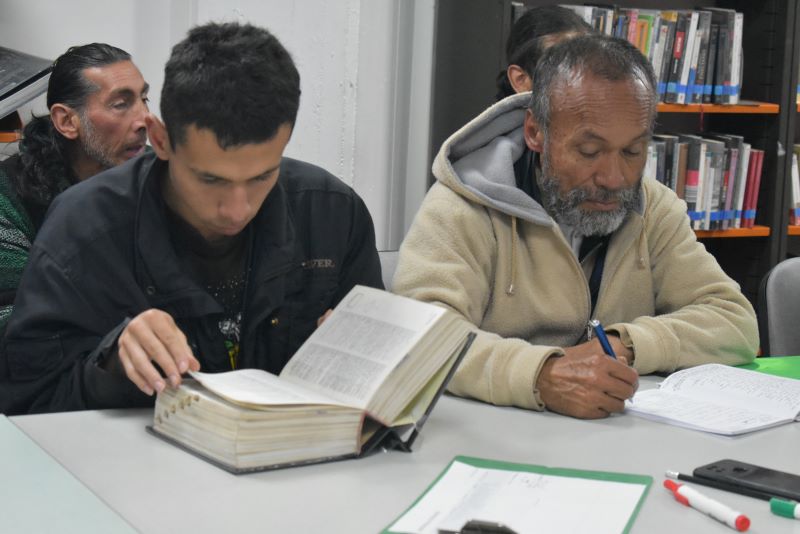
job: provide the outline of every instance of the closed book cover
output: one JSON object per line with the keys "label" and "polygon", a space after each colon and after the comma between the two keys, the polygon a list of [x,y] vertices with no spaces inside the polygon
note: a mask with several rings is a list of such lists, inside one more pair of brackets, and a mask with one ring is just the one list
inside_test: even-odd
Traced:
{"label": "closed book cover", "polygon": [[718,55],[720,28],[718,23],[711,22],[710,29],[708,52],[705,77],[704,81],[702,103],[712,103],[715,80],[716,67]]}

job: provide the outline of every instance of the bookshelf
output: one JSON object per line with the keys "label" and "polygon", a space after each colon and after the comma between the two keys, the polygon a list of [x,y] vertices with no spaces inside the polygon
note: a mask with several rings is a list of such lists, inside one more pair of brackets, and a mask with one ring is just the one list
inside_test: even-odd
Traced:
{"label": "bookshelf", "polygon": [[[788,212],[791,201],[791,184],[787,182],[785,196],[785,206],[787,229],[786,247],[782,251],[781,259],[800,256],[800,226],[788,225]],[[800,144],[800,104],[796,96],[792,106],[793,113],[791,113],[789,130],[790,128],[791,138],[794,144]],[[795,89],[800,81],[800,36],[793,41],[793,49],[796,60],[793,66],[795,76],[791,81]],[[798,2],[794,18],[795,31],[800,31],[800,2]]]}
{"label": "bookshelf", "polygon": [[744,104],[730,105],[700,104],[677,104],[659,103],[657,107],[659,113],[691,113],[695,114],[704,113],[754,114],[777,114],[781,111],[779,104],[760,102],[749,102]]}
{"label": "bookshelf", "polygon": [[[800,226],[789,230],[787,195],[790,191],[791,157],[787,157],[784,148],[800,141],[800,131],[795,131],[799,106],[796,102],[797,72],[800,61],[800,36],[795,37],[795,29],[800,27],[799,0],[766,0],[755,2],[744,0],[619,0],[615,6],[648,9],[693,9],[705,7],[729,8],[743,13],[745,22],[743,40],[744,61],[741,100],[738,105],[691,104],[687,105],[659,104],[657,132],[699,133],[703,130],[741,135],[755,148],[765,150],[765,154],[755,227],[749,229],[697,231],[697,237],[716,258],[725,271],[740,284],[750,300],[755,303],[761,277],[787,254],[788,239],[800,256]],[[505,45],[512,23],[512,0],[437,0],[430,158],[434,157],[439,147],[447,137],[494,102],[496,76],[505,65]],[[580,2],[540,0],[520,0],[524,4],[532,6]]]}

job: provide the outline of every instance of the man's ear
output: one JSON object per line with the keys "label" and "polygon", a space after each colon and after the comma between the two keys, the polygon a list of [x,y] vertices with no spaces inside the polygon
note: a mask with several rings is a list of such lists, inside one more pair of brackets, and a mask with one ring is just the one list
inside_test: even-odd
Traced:
{"label": "man's ear", "polygon": [[80,119],[79,115],[74,109],[69,106],[60,103],[53,105],[50,109],[50,115],[51,121],[57,131],[64,137],[70,140],[75,140],[79,137],[80,129]]}
{"label": "man's ear", "polygon": [[541,153],[544,149],[544,135],[542,130],[539,126],[530,109],[527,109],[524,124],[524,137],[527,147],[532,151]]}
{"label": "man's ear", "polygon": [[167,130],[163,121],[150,112],[145,118],[145,122],[148,136],[152,147],[158,158],[166,161],[169,160],[172,151]]}
{"label": "man's ear", "polygon": [[516,93],[526,92],[531,90],[532,85],[532,81],[530,77],[523,68],[515,64],[510,64],[507,69],[507,76],[510,84]]}

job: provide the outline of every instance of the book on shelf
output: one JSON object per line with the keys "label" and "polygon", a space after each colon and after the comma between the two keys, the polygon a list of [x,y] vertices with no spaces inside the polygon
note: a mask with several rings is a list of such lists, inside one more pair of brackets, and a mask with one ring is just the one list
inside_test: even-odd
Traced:
{"label": "book on shelf", "polygon": [[[469,532],[543,532],[591,532],[595,534],[617,534],[629,532],[652,483],[652,477],[645,475],[583,470],[514,463],[457,455],[423,493],[403,514],[384,530],[382,534],[435,534]],[[576,495],[580,495],[579,503],[580,513],[564,513],[576,507]],[[504,526],[506,530],[498,530],[498,524]]]}
{"label": "book on shelf", "polygon": [[703,229],[708,230],[714,230],[721,229],[722,225],[721,222],[724,215],[724,203],[723,199],[725,194],[724,187],[724,170],[726,155],[726,148],[723,142],[711,139],[704,138],[703,142],[707,145],[707,187],[705,190],[705,197],[704,204],[706,207]]}
{"label": "book on shelf", "polygon": [[705,80],[703,87],[702,104],[711,104],[713,101],[715,75],[719,46],[719,41],[720,27],[718,23],[713,23],[713,17],[710,26],[708,56],[706,66]]}
{"label": "book on shelf", "polygon": [[719,364],[706,364],[672,373],[657,388],[637,392],[631,401],[626,401],[626,412],[658,421],[696,430],[725,435],[738,435],[793,422],[800,419],[800,380],[782,377]]}
{"label": "book on shelf", "polygon": [[689,11],[687,14],[688,20],[686,32],[684,40],[684,48],[681,59],[680,68],[680,76],[675,103],[680,104],[684,104],[689,103],[688,95],[690,84],[693,80],[694,70],[696,70],[697,56],[697,45],[696,40],[699,17],[698,11]]}
{"label": "book on shelf", "polygon": [[741,228],[753,228],[757,212],[757,206],[762,173],[763,167],[764,151],[759,149],[751,149],[750,152],[744,202],[741,224]]}
{"label": "book on shelf", "polygon": [[795,145],[795,148],[792,154],[791,161],[791,196],[789,204],[789,225],[798,225],[800,222],[800,199],[800,168],[798,168],[798,145]]}
{"label": "book on shelf", "polygon": [[46,92],[52,66],[52,61],[0,46],[0,120],[36,97]]}
{"label": "book on shelf", "polygon": [[644,176],[658,180],[671,189],[687,203],[687,212],[694,230],[722,230],[752,227],[754,222],[763,163],[763,151],[753,149],[740,135],[704,132],[699,135],[691,134],[655,134],[648,146],[647,158]]}
{"label": "book on shelf", "polygon": [[678,136],[666,134],[657,134],[653,136],[654,143],[663,143],[663,153],[658,150],[655,152],[661,157],[663,154],[663,162],[659,162],[658,168],[663,167],[663,180],[658,180],[668,187],[675,190],[677,165],[676,152],[679,140]]}
{"label": "book on shelf", "polygon": [[684,11],[679,11],[677,15],[673,45],[668,61],[670,66],[664,98],[664,102],[669,103],[679,103],[679,95],[683,88],[681,85],[682,74],[687,52],[686,46],[690,21],[690,16],[688,12]]}
{"label": "book on shelf", "polygon": [[742,45],[744,26],[744,20],[743,13],[739,12],[735,12],[734,27],[734,33],[732,55],[732,64],[731,87],[728,104],[738,104],[740,100],[742,78],[743,76],[743,49]]}
{"label": "book on shelf", "polygon": [[[692,10],[666,10],[568,4],[561,4],[575,12],[599,32],[627,40],[635,46],[650,60],[657,78],[659,100],[668,103],[686,104],[693,103],[735,104],[739,102],[743,67],[742,38],[744,21],[743,14],[730,9],[709,7]],[[513,4],[513,17],[518,17],[518,9],[527,9]]]}
{"label": "book on shelf", "polygon": [[674,162],[675,166],[673,172],[675,176],[675,180],[673,189],[679,198],[683,199],[685,195],[685,190],[686,172],[688,157],[688,143],[684,142],[677,142],[676,156]]}
{"label": "book on shelf", "polygon": [[687,212],[694,229],[699,229],[704,221],[703,200],[703,187],[705,180],[707,146],[699,136],[687,134],[680,134],[679,139],[688,145],[685,182],[684,187],[684,199],[687,205]]}
{"label": "book on shelf", "polygon": [[657,44],[653,58],[653,63],[654,71],[657,77],[657,87],[659,101],[663,101],[666,93],[667,83],[670,71],[673,46],[678,13],[674,10],[661,12]]}
{"label": "book on shelf", "polygon": [[744,211],[744,205],[746,190],[746,183],[748,175],[752,152],[752,146],[748,143],[744,143],[742,152],[743,156],[740,157],[739,166],[740,167],[736,192],[737,196],[735,206],[736,207],[734,223],[734,228],[742,228],[743,215]]}
{"label": "book on shelf", "polygon": [[698,11],[698,27],[696,39],[696,58],[693,62],[693,69],[688,90],[689,97],[686,103],[702,103],[709,53],[709,42],[710,36],[711,14],[705,11]]}
{"label": "book on shelf", "polygon": [[725,144],[725,155],[723,183],[720,193],[723,212],[723,219],[720,229],[728,229],[734,227],[738,191],[744,187],[744,182],[742,178],[744,172],[740,164],[740,158],[743,157],[744,138],[738,135],[713,133],[704,133],[703,135],[709,138],[721,141]]}
{"label": "book on shelf", "polygon": [[153,424],[147,430],[227,470],[238,473],[363,456],[378,447],[408,451],[429,414],[474,338],[467,323],[445,308],[357,285],[292,357],[278,377],[256,368],[219,373],[193,373],[194,380],[186,380],[177,388],[167,388],[157,396]]}
{"label": "book on shelf", "polygon": [[789,225],[800,225],[800,144],[793,144],[791,167],[791,197],[789,203]]}
{"label": "book on shelf", "polygon": [[712,102],[720,104],[737,104],[739,99],[739,81],[741,66],[741,44],[743,25],[742,14],[731,9],[708,7],[703,10],[712,13],[712,22],[719,25],[719,35],[717,51],[717,65],[715,71],[714,97]]}

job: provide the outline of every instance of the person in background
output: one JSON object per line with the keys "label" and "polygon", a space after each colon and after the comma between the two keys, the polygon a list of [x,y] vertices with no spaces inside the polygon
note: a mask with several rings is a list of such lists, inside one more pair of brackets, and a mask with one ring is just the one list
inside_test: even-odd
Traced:
{"label": "person in background", "polygon": [[208,24],[194,28],[173,50],[166,66],[161,99],[161,119],[148,114],[147,128],[153,152],[70,188],[56,199],[31,251],[29,263],[21,281],[0,364],[0,413],[60,411],[153,405],[153,394],[178,385],[187,370],[212,372],[251,367],[278,373],[316,327],[318,320],[357,284],[383,288],[372,220],[362,199],[349,187],[322,168],[282,156],[293,131],[300,100],[300,78],[290,54],[269,31],[249,24]]}
{"label": "person in background", "polygon": [[48,115],[35,117],[25,126],[17,154],[0,163],[0,339],[11,314],[17,287],[28,259],[30,247],[41,226],[46,212],[54,198],[68,187],[104,170],[120,164],[142,153],[146,142],[145,117],[148,113],[148,85],[126,51],[106,44],[94,43],[70,48],[54,62],[47,91]]}
{"label": "person in background", "polygon": [[[663,184],[641,177],[656,116],[656,83],[651,64],[627,41],[589,33],[553,46],[536,66],[529,103],[522,97],[504,99],[482,113],[444,143],[432,167],[436,178],[401,247],[393,286],[395,293],[448,307],[480,331],[449,386],[452,393],[496,404],[549,410],[580,418],[599,418],[621,411],[638,386],[638,373],[666,372],[703,363],[743,364],[754,359],[759,343],[754,308],[692,232],[684,202]],[[586,333],[590,318],[604,323],[610,344],[608,351]]]}
{"label": "person in background", "polygon": [[498,74],[497,79],[498,92],[495,97],[498,101],[506,97],[531,90],[531,77],[537,63],[548,48],[565,39],[592,32],[592,27],[573,11],[559,5],[533,7],[525,11],[514,23],[506,44],[506,53],[507,67]]}

